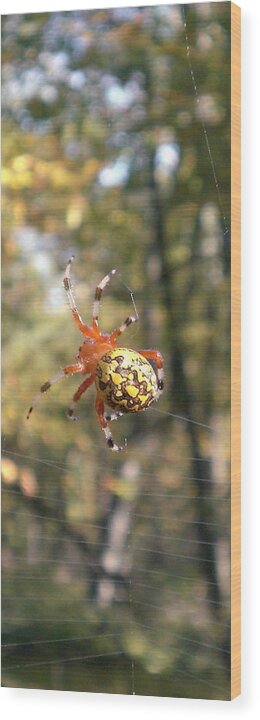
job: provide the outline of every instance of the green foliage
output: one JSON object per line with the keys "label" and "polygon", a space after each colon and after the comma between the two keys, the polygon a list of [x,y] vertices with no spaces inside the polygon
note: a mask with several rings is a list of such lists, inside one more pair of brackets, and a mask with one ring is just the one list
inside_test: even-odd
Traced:
{"label": "green foliage", "polygon": [[[4,681],[6,685],[128,693],[218,698],[229,698],[229,630],[229,364],[230,84],[230,2],[185,6],[189,52],[181,7],[172,6],[5,16],[3,23],[3,306],[4,372],[3,595]],[[77,256],[73,268],[75,292],[83,318],[89,322],[95,285],[113,266],[119,269],[102,303],[102,329],[111,330],[129,314],[132,288],[141,321],[123,339],[130,348],[157,347],[166,359],[166,389],[158,406],[139,416],[122,418],[112,427],[117,440],[128,437],[128,451],[120,456],[108,452],[93,409],[93,387],[80,402],[78,423],[68,423],[65,410],[78,383],[75,376],[54,387],[35,409],[29,423],[24,418],[37,387],[74,358],[80,341],[62,290],[62,275],[71,251]],[[117,551],[110,530],[117,515],[125,520],[125,536],[116,533]]]}

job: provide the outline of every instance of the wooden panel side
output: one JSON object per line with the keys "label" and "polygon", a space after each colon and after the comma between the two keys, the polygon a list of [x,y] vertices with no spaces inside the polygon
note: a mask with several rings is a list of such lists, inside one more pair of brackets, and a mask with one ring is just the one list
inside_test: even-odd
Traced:
{"label": "wooden panel side", "polygon": [[241,129],[241,9],[231,2],[231,700],[241,693],[241,526],[241,509],[240,458],[240,432],[241,428],[240,417],[240,374],[241,370],[240,359],[240,242],[241,224],[240,220],[241,206],[241,155],[240,151]]}

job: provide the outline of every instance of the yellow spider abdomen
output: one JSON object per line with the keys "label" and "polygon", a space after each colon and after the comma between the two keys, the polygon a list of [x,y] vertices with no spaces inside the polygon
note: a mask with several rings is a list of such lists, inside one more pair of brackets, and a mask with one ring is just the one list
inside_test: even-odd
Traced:
{"label": "yellow spider abdomen", "polygon": [[96,376],[95,381],[98,394],[107,405],[117,411],[125,413],[132,412],[137,412],[145,409],[157,398],[158,392],[158,384],[155,372],[149,361],[136,351],[126,348],[115,348],[104,355],[99,361],[96,367]]}

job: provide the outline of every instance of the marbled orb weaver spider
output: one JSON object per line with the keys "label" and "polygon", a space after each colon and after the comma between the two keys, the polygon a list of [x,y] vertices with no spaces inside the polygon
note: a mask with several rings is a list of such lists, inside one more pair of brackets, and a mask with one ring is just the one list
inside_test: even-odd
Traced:
{"label": "marbled orb weaver spider", "polygon": [[[148,408],[162,393],[164,385],[163,358],[160,352],[155,350],[141,350],[137,351],[127,348],[117,346],[117,339],[130,325],[138,320],[138,315],[127,317],[125,321],[110,334],[100,332],[98,319],[102,292],[116,272],[115,268],[104,277],[96,288],[93,308],[92,325],[86,325],[82,320],[76,305],[73,294],[70,277],[71,264],[75,256],[72,256],[67,265],[63,282],[75,323],[85,338],[76,357],[76,362],[61,369],[53,377],[43,384],[33,399],[27,418],[29,418],[34,407],[40,398],[52,385],[68,375],[79,373],[87,376],[79,386],[68,409],[68,417],[73,420],[77,419],[74,413],[75,406],[84,392],[95,382],[96,388],[96,398],[95,407],[99,423],[104,432],[108,447],[113,451],[122,451],[126,445],[121,447],[115,443],[108,425],[108,421],[116,420],[124,414],[137,412]],[[103,410],[106,403],[114,412],[108,414]],[[153,370],[150,360],[156,364],[157,373]]]}

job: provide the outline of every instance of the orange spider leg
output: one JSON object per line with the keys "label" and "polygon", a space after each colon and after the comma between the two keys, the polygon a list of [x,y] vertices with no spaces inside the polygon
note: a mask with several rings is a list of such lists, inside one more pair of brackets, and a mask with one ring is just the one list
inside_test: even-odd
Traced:
{"label": "orange spider leg", "polygon": [[133,323],[138,321],[139,320],[138,316],[128,316],[124,322],[117,328],[113,331],[110,337],[112,341],[116,339],[119,336]]}
{"label": "orange spider leg", "polygon": [[82,382],[73,396],[72,401],[68,409],[67,414],[70,419],[75,421],[77,418],[74,414],[75,405],[79,400],[82,395],[94,381],[95,379],[95,375],[93,374],[86,379]]}
{"label": "orange spider leg", "polygon": [[124,446],[119,446],[114,443],[113,439],[112,434],[108,426],[108,424],[104,414],[104,402],[97,395],[96,398],[95,407],[100,425],[105,435],[107,444],[109,448],[113,451],[118,452],[124,450]]}
{"label": "orange spider leg", "polygon": [[105,276],[104,277],[96,288],[94,302],[93,307],[93,311],[92,326],[93,330],[97,331],[98,327],[99,312],[100,308],[100,304],[102,293],[104,289],[108,284],[111,280],[111,279],[116,272],[116,269],[113,269],[112,271]]}
{"label": "orange spider leg", "polygon": [[83,368],[81,364],[76,363],[71,365],[66,366],[63,368],[50,379],[43,384],[40,389],[36,394],[33,399],[27,415],[27,419],[29,419],[30,415],[36,404],[40,399],[42,394],[46,392],[53,384],[59,381],[67,375],[76,373],[81,372]]}
{"label": "orange spider leg", "polygon": [[163,392],[164,384],[164,363],[162,355],[159,351],[151,350],[138,350],[139,354],[149,360],[153,360],[155,362],[157,369],[157,375],[158,389],[157,400]]}
{"label": "orange spider leg", "polygon": [[77,326],[82,333],[84,335],[91,338],[95,339],[98,335],[94,328],[91,328],[84,323],[83,322],[80,315],[73,295],[70,276],[70,271],[72,263],[74,259],[73,255],[68,262],[65,270],[65,274],[63,282],[65,290],[67,294],[69,302],[72,312],[74,320]]}

